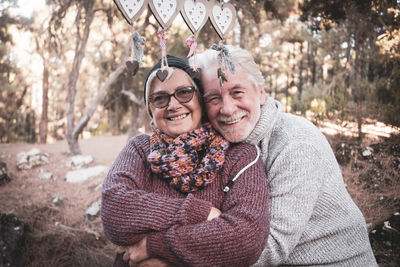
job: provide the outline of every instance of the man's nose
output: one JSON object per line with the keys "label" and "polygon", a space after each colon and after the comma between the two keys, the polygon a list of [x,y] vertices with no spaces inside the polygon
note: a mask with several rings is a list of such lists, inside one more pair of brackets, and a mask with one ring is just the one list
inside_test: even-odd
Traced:
{"label": "man's nose", "polygon": [[222,97],[222,105],[220,109],[220,113],[223,115],[229,116],[233,114],[234,113],[236,109],[236,105],[233,100],[232,98],[228,97],[224,96],[226,97]]}

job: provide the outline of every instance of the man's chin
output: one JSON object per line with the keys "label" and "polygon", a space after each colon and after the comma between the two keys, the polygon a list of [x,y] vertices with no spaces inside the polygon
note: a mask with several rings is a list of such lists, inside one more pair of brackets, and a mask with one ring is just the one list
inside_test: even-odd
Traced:
{"label": "man's chin", "polygon": [[245,140],[247,136],[244,132],[240,131],[233,132],[231,131],[222,131],[224,130],[220,131],[221,135],[227,140],[232,143],[237,143],[241,142]]}

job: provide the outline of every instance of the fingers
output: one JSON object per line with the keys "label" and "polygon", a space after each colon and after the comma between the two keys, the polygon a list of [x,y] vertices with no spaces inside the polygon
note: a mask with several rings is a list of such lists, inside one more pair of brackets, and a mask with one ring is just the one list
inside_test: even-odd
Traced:
{"label": "fingers", "polygon": [[130,259],[134,257],[135,250],[135,246],[133,245],[134,246],[124,247],[124,251],[122,252],[123,254],[123,260],[126,262],[130,260]]}
{"label": "fingers", "polygon": [[123,257],[123,261],[127,262],[130,258],[130,253],[128,250],[124,252]]}
{"label": "fingers", "polygon": [[121,254],[122,254],[126,251],[126,247],[118,246],[116,250],[116,253]]}
{"label": "fingers", "polygon": [[220,216],[221,215],[221,211],[218,209],[214,207],[211,207],[211,209],[207,219],[207,221],[209,221]]}

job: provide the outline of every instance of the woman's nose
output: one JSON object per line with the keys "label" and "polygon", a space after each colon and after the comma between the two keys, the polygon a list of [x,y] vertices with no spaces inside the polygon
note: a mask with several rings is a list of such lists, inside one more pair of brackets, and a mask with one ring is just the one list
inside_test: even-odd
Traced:
{"label": "woman's nose", "polygon": [[169,103],[167,107],[167,110],[175,110],[181,107],[182,106],[180,102],[173,96],[171,96]]}

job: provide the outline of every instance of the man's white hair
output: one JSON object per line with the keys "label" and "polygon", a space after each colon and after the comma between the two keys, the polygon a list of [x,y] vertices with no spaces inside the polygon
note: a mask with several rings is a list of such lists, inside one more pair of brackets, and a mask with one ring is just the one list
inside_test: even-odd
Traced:
{"label": "man's white hair", "polygon": [[[258,66],[255,62],[253,57],[248,51],[241,48],[237,46],[227,45],[225,46],[229,51],[235,64],[235,66],[240,65],[243,70],[247,71],[250,79],[254,84],[256,88],[263,90],[265,80]],[[219,51],[208,49],[196,55],[196,65],[198,68],[205,69],[209,68],[212,65],[218,64],[218,57]],[[189,61],[193,67],[194,61],[193,56]]]}

